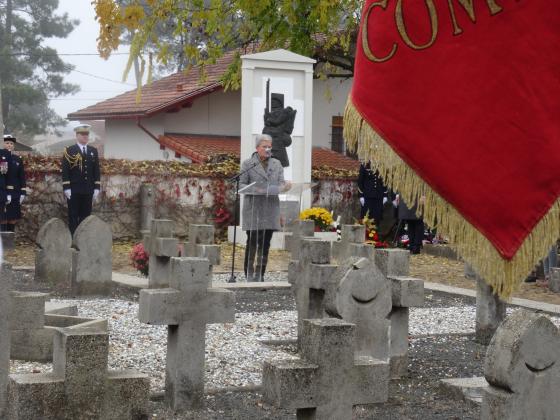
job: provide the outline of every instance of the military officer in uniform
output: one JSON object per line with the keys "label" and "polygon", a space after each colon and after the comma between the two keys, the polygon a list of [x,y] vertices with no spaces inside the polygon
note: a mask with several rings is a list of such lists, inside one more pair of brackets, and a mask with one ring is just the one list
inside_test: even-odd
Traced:
{"label": "military officer in uniform", "polygon": [[96,199],[100,191],[100,171],[98,153],[96,148],[88,145],[90,129],[91,126],[84,124],[75,128],[77,143],[65,149],[62,160],[62,173],[63,189],[67,200],[68,206],[69,229],[73,235],[80,223],[91,214],[92,208],[92,201]]}
{"label": "military officer in uniform", "polygon": [[15,232],[15,224],[22,217],[21,206],[26,196],[26,184],[24,167],[22,159],[13,152],[16,142],[15,136],[8,134],[4,136],[4,149],[9,152],[8,176],[11,185],[8,188],[8,192],[11,197],[11,202],[7,205],[5,214],[0,217],[3,231]]}
{"label": "military officer in uniform", "polygon": [[361,164],[360,167],[358,181],[358,189],[361,208],[360,217],[363,218],[368,212],[369,218],[373,218],[378,227],[382,219],[384,205],[388,199],[388,192],[378,172],[371,169],[369,161],[367,164]]}

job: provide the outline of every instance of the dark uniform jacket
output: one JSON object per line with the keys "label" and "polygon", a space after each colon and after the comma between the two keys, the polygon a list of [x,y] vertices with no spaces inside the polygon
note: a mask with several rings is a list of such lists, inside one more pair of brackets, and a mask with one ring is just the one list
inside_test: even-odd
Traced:
{"label": "dark uniform jacket", "polygon": [[4,149],[0,149],[0,203],[2,204],[0,208],[0,212],[2,212],[6,201],[6,196],[11,193],[7,190],[12,188],[12,184],[10,166],[10,152]]}
{"label": "dark uniform jacket", "polygon": [[88,145],[87,148],[86,156],[83,155],[79,146],[76,144],[65,149],[62,161],[62,172],[63,190],[71,189],[72,194],[93,194],[94,189],[100,189],[100,173],[98,153],[96,148]]}
{"label": "dark uniform jacket", "polygon": [[26,195],[26,184],[24,167],[23,163],[22,158],[18,156],[11,152],[10,160],[11,159],[9,167],[9,179],[11,180],[11,184],[8,188],[8,192],[12,197],[12,201],[17,201],[13,198],[16,198],[19,203],[19,195]]}
{"label": "dark uniform jacket", "polygon": [[359,197],[370,198],[382,198],[387,196],[387,189],[383,183],[382,179],[377,171],[373,171],[369,169],[369,165],[365,166],[362,164],[360,167],[358,181],[358,187]]}

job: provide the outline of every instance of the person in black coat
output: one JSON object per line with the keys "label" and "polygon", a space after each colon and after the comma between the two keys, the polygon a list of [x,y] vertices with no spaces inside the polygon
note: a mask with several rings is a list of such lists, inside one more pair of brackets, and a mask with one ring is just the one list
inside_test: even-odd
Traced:
{"label": "person in black coat", "polygon": [[409,243],[408,248],[412,254],[419,254],[422,247],[423,247],[424,231],[424,225],[423,218],[416,215],[417,206],[416,203],[413,207],[409,208],[405,202],[397,195],[396,201],[398,208],[398,217],[401,222],[407,224],[407,228],[409,239]]}
{"label": "person in black coat", "polygon": [[66,148],[63,155],[62,164],[62,181],[64,193],[67,199],[68,207],[69,228],[73,236],[76,229],[81,222],[91,214],[92,208],[92,201],[96,199],[100,189],[100,170],[98,152],[96,148],[88,145],[89,138],[90,126],[86,124],[75,127],[77,143]]}
{"label": "person in black coat", "polygon": [[388,199],[388,191],[384,184],[378,171],[375,171],[370,168],[370,162],[366,164],[361,163],[358,178],[358,186],[359,198],[361,206],[360,218],[363,218],[368,212],[369,218],[373,218],[378,227],[382,219],[384,205]]}
{"label": "person in black coat", "polygon": [[4,148],[9,154],[8,176],[11,185],[8,188],[8,192],[11,197],[11,202],[6,205],[5,213],[0,217],[3,231],[15,232],[15,226],[18,220],[22,218],[21,206],[26,196],[26,185],[24,165],[22,159],[13,152],[16,142],[15,136],[9,134],[4,136]]}
{"label": "person in black coat", "polygon": [[[11,174],[9,170],[10,154],[7,150],[0,149],[0,220],[4,220],[7,206],[11,201],[11,196],[9,190],[12,186],[11,178]],[[5,227],[3,224],[1,230],[4,231]]]}

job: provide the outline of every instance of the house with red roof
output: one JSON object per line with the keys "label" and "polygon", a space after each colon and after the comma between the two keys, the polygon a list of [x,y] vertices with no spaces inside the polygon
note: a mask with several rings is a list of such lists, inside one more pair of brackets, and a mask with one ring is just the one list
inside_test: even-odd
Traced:
{"label": "house with red roof", "polygon": [[[176,159],[188,162],[201,163],[213,160],[216,156],[226,154],[240,155],[241,91],[225,91],[220,80],[233,59],[233,53],[228,53],[214,64],[205,67],[206,77],[201,81],[198,69],[192,69],[189,73],[179,72],[143,86],[139,101],[137,91],[133,90],[67,115],[69,120],[105,120],[104,157],[137,160],[159,160]],[[357,169],[358,162],[346,156],[342,136],[342,117],[352,80],[343,78],[322,80],[315,78],[313,92],[313,144],[312,167],[326,165],[342,169]]]}

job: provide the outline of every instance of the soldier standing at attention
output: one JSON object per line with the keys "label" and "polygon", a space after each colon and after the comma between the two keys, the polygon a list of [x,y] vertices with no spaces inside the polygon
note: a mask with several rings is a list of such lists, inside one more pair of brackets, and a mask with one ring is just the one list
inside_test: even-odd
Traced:
{"label": "soldier standing at attention", "polygon": [[361,219],[368,213],[369,218],[373,219],[378,227],[382,219],[383,213],[383,207],[388,199],[388,191],[384,184],[382,179],[378,172],[372,170],[369,161],[365,165],[363,162],[360,166],[358,181],[358,191],[361,208],[360,217]]}
{"label": "soldier standing at attention", "polygon": [[100,171],[98,153],[96,147],[88,146],[90,125],[84,124],[75,128],[77,144],[65,148],[62,160],[62,174],[63,188],[67,201],[68,207],[69,228],[72,236],[80,223],[91,214],[92,208],[92,201],[96,199],[100,190]]}
{"label": "soldier standing at attention", "polygon": [[[9,169],[10,155],[8,151],[0,148],[0,218],[1,220],[5,219],[5,214],[7,205],[11,203],[11,196],[9,190],[11,186],[10,174]],[[2,225],[2,232],[6,227]]]}
{"label": "soldier standing at attention", "polygon": [[5,214],[0,217],[3,231],[15,232],[15,224],[22,217],[21,206],[26,196],[26,184],[24,167],[22,159],[13,152],[16,144],[16,137],[10,134],[4,135],[4,148],[9,154],[8,177],[10,180],[11,185],[7,187],[8,193],[11,197],[11,202],[7,204]]}

